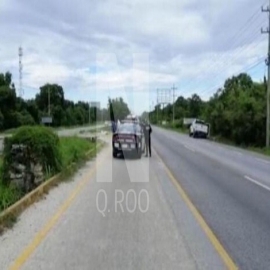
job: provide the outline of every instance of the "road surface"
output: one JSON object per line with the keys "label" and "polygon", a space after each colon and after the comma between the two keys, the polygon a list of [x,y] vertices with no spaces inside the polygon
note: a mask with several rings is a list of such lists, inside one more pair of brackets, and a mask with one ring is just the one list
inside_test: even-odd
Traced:
{"label": "road surface", "polygon": [[240,149],[216,143],[202,139],[194,139],[182,134],[153,127],[153,144],[155,148],[174,175],[181,184],[195,205],[233,259],[238,265],[240,269],[270,269],[270,258],[269,254],[270,248],[270,158],[265,156]]}
{"label": "road surface", "polygon": [[213,245],[189,207],[186,200],[184,200],[172,180],[164,164],[154,152],[151,159],[144,157],[139,160],[130,158],[122,159],[113,159],[110,141],[110,137],[105,137],[109,144],[104,148],[95,161],[91,161],[78,173],[73,181],[62,184],[53,190],[42,200],[30,207],[22,214],[12,230],[5,232],[0,239],[0,269],[47,269],[67,270],[72,269],[148,269],[182,269],[186,270],[205,269],[226,269],[224,261]]}
{"label": "road surface", "polygon": [[256,154],[204,140],[191,138],[175,132],[153,127],[153,156],[149,159],[144,157],[140,160],[128,159],[112,159],[110,137],[106,137],[108,144],[95,161],[91,161],[78,173],[73,181],[67,182],[52,190],[45,199],[32,206],[23,213],[12,230],[7,231],[0,239],[0,269],[152,269],[236,269],[269,269],[270,263],[270,193],[270,173],[269,158]]}

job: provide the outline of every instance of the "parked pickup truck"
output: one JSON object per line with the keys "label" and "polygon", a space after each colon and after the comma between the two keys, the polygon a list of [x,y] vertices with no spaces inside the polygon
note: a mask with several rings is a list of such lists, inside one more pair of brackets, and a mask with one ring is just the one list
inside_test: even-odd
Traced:
{"label": "parked pickup truck", "polygon": [[209,124],[205,123],[204,121],[199,119],[195,119],[192,123],[190,127],[189,135],[191,138],[191,136],[195,138],[196,137],[201,137],[206,138],[208,137],[210,128]]}

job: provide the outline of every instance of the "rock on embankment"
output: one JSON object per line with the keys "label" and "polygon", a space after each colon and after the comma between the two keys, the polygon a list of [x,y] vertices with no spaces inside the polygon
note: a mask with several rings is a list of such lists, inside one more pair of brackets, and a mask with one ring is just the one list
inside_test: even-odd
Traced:
{"label": "rock on embankment", "polygon": [[41,163],[38,160],[34,153],[32,153],[28,147],[24,145],[18,145],[14,144],[16,145],[12,145],[11,154],[12,162],[9,171],[10,180],[10,184],[18,187],[26,192],[28,192],[37,186],[46,179],[45,177]]}

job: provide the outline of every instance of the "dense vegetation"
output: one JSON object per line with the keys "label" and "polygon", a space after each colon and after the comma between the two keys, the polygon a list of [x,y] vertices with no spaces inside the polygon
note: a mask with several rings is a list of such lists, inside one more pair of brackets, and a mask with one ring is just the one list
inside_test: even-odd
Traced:
{"label": "dense vegetation", "polygon": [[18,144],[22,144],[28,146],[28,157],[23,162],[30,171],[30,161],[37,160],[42,164],[45,180],[58,172],[66,173],[69,172],[69,165],[85,160],[86,156],[85,156],[88,151],[92,150],[92,154],[94,155],[96,151],[96,143],[86,139],[77,137],[58,137],[52,129],[40,126],[23,126],[16,130],[13,136],[9,138],[5,138],[5,145],[3,155],[0,159],[0,212],[21,198],[25,193],[25,189],[20,189],[11,184],[11,180],[9,176],[9,171],[12,166],[14,166],[14,161],[11,157],[11,145]]}
{"label": "dense vegetation", "polygon": [[26,160],[24,160],[26,166],[29,167],[32,159],[36,158],[41,164],[45,173],[49,172],[53,174],[59,172],[62,166],[59,142],[59,138],[57,134],[50,128],[41,126],[23,126],[18,128],[12,137],[6,137],[4,141],[3,162],[3,174],[1,178],[4,184],[9,184],[9,172],[10,168],[14,162],[11,153],[13,145],[22,145],[27,146],[29,150],[27,155]]}
{"label": "dense vegetation", "polygon": [[109,118],[111,121],[115,121],[123,119],[129,114],[130,114],[130,111],[127,104],[125,103],[121,97],[120,98],[112,99],[109,98],[109,102],[108,100],[109,106]]}
{"label": "dense vegetation", "polygon": [[[4,74],[0,74],[0,131],[16,128],[23,125],[31,125],[40,124],[42,117],[48,116],[49,112],[53,119],[52,127],[55,127],[66,126],[64,127],[82,125],[103,120],[109,120],[112,115],[107,108],[101,110],[97,108],[90,108],[90,118],[89,115],[89,108],[88,101],[80,101],[76,103],[70,100],[65,99],[63,87],[56,84],[46,84],[40,87],[40,90],[34,99],[25,100],[17,96],[15,87],[12,81],[12,75],[8,72]],[[120,118],[128,114],[129,110],[122,98],[108,99],[108,107],[113,108],[114,112],[116,118]]]}
{"label": "dense vegetation", "polygon": [[[217,92],[211,97],[209,101],[203,101],[199,95],[195,94],[191,97],[187,99],[181,96],[175,101],[175,125],[179,128],[183,128],[183,118],[201,118],[211,124],[211,135],[226,139],[239,145],[261,147],[265,145],[266,129],[266,80],[262,83],[253,82],[249,75],[243,73],[226,80],[223,87],[217,90]],[[172,121],[173,107],[171,104],[163,109],[156,107],[154,111],[150,112],[149,117],[153,123],[157,123],[157,111],[158,113],[158,121],[163,120]]]}

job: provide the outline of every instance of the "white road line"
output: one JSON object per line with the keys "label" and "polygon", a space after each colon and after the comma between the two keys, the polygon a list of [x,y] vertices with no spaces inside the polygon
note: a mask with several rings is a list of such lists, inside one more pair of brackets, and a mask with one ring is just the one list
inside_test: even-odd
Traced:
{"label": "white road line", "polygon": [[260,158],[257,158],[255,159],[266,164],[270,164],[270,161],[265,160]]}
{"label": "white road line", "polygon": [[195,152],[195,150],[186,145],[184,145],[184,147],[193,152]]}
{"label": "white road line", "polygon": [[270,191],[270,187],[267,186],[261,183],[256,180],[255,180],[248,176],[244,176],[245,178],[246,179],[255,184],[269,191]]}

